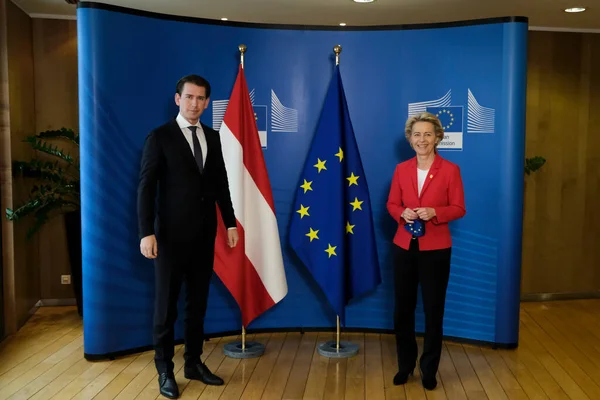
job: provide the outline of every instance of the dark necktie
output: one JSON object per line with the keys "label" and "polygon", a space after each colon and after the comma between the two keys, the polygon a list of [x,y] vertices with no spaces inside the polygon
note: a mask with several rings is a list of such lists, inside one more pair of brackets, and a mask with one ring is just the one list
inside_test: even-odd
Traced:
{"label": "dark necktie", "polygon": [[196,133],[197,126],[189,126],[190,131],[191,129],[193,141],[194,155],[195,159],[200,172],[201,174],[203,171],[203,156],[201,147],[197,136]]}

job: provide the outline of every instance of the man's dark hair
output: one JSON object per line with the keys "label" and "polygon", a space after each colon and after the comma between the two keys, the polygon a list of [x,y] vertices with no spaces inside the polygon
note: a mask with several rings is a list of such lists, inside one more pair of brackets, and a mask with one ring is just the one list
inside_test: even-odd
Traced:
{"label": "man's dark hair", "polygon": [[176,92],[181,96],[185,83],[190,83],[200,87],[204,87],[205,89],[206,97],[209,98],[211,93],[211,87],[209,82],[204,78],[198,75],[192,74],[191,75],[187,75],[181,78],[177,83],[176,88]]}

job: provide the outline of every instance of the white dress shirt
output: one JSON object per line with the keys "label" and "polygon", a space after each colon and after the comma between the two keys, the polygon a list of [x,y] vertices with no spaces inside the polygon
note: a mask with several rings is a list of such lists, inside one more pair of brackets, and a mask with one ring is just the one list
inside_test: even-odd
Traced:
{"label": "white dress shirt", "polygon": [[418,172],[418,194],[420,197],[421,192],[428,174],[429,170],[422,170],[417,168]]}
{"label": "white dress shirt", "polygon": [[[176,121],[189,144],[193,155],[195,156],[194,151],[194,147],[193,143],[192,132],[188,127],[193,126],[180,114],[177,115]],[[206,138],[201,125],[198,120],[195,125],[193,125],[197,127],[196,134],[199,140],[200,145],[203,157],[203,166],[205,165],[207,154],[207,143]]]}

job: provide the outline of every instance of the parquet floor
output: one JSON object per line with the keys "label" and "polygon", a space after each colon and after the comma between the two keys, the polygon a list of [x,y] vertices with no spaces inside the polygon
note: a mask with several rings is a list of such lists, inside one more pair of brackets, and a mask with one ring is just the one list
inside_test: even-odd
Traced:
{"label": "parquet floor", "polygon": [[[600,300],[575,300],[538,303],[521,303],[520,346],[515,350],[495,350],[483,347],[445,342],[439,371],[438,388],[431,392],[424,391],[417,375],[402,387],[390,384],[396,368],[394,336],[374,334],[347,334],[342,338],[360,344],[359,355],[350,359],[330,359],[322,357],[316,351],[317,344],[334,337],[329,333],[285,333],[263,334],[247,337],[266,344],[266,352],[261,358],[242,360],[228,358],[223,355],[222,346],[237,338],[227,337],[211,340],[204,346],[207,365],[225,380],[225,386],[211,387],[183,378],[183,346],[176,347],[176,377],[183,399],[457,399],[547,399],[600,400]],[[152,351],[133,355],[111,361],[89,362],[83,358],[82,323],[72,307],[41,308],[20,331],[0,344],[0,399],[158,399],[159,395]]]}

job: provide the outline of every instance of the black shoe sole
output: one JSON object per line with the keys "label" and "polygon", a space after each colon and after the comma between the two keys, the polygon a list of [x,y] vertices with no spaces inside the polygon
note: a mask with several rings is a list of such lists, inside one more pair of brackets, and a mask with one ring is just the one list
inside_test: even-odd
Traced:
{"label": "black shoe sole", "polygon": [[175,396],[170,396],[165,393],[161,392],[160,391],[160,395],[161,395],[167,398],[172,399],[178,399],[179,397],[179,395]]}
{"label": "black shoe sole", "polygon": [[435,376],[435,375],[431,378],[424,378],[424,375],[422,370],[420,368],[421,376],[421,380],[423,388],[430,391],[434,390],[437,386],[437,380]]}
{"label": "black shoe sole", "polygon": [[[394,376],[393,380],[393,384],[397,386],[406,384],[408,380],[409,376],[413,376],[414,374],[414,370],[404,375],[402,375],[398,373]],[[396,377],[400,377],[401,375],[401,379]]]}
{"label": "black shoe sole", "polygon": [[437,386],[437,382],[435,382],[435,383],[422,381],[422,385],[425,389],[430,391],[434,390]]}
{"label": "black shoe sole", "polygon": [[184,373],[184,377],[189,380],[194,380],[199,381],[207,385],[214,386],[220,386],[224,385],[224,382],[212,382],[210,383],[203,380],[196,376],[194,376],[188,375]]}

